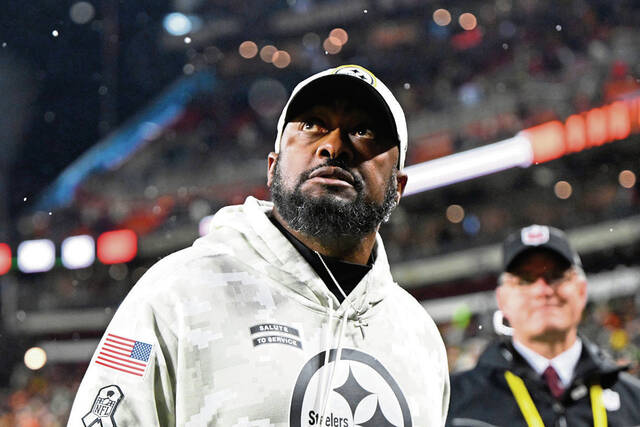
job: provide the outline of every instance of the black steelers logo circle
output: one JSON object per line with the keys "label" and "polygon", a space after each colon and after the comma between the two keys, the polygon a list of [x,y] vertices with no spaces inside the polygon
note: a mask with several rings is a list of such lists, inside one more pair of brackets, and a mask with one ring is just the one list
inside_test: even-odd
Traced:
{"label": "black steelers logo circle", "polygon": [[[412,427],[411,417],[407,401],[395,380],[379,361],[366,353],[353,349],[343,349],[339,360],[336,364],[336,349],[330,350],[328,362],[325,366],[325,352],[320,353],[310,359],[304,366],[300,372],[294,388],[291,404],[289,421],[291,427],[315,426],[322,427]],[[326,409],[322,414],[326,399]]]}

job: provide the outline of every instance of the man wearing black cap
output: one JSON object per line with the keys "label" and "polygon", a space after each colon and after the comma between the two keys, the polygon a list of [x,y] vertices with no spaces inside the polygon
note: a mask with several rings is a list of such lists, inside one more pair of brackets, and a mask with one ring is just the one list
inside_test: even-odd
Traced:
{"label": "man wearing black cap", "polygon": [[163,259],[145,274],[119,308],[96,352],[78,392],[68,425],[169,426],[311,426],[326,427],[443,426],[450,396],[445,348],[436,326],[418,302],[392,280],[383,244],[377,232],[399,201],[408,177],[403,171],[407,144],[407,129],[402,109],[387,87],[365,68],[352,65],[325,70],[298,84],[279,119],[274,153],[268,155],[268,182],[274,203],[248,198],[243,205],[221,208],[212,221],[211,231],[191,247]]}
{"label": "man wearing black cap", "polygon": [[481,356],[476,367],[469,371],[453,375],[451,379],[451,404],[447,426],[640,426],[640,381],[623,372],[626,367],[618,366],[609,359],[593,344],[578,335],[577,330],[587,299],[587,284],[579,256],[572,248],[563,232],[553,227],[532,225],[508,236],[503,245],[503,272],[500,276],[496,294],[498,306],[512,330],[512,339],[491,343]]}

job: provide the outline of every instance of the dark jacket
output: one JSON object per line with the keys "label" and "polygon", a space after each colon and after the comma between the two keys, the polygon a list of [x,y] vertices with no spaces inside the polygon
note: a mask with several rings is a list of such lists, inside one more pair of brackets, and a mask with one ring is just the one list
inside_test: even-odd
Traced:
{"label": "dark jacket", "polygon": [[[589,385],[600,384],[606,396],[608,427],[640,426],[640,380],[622,371],[627,368],[616,365],[609,359],[593,344],[582,338],[583,347],[572,382],[559,400],[555,399],[544,381],[529,365],[513,347],[510,342],[498,341],[490,344],[481,356],[475,368],[468,371],[452,375],[450,407],[446,426],[484,427],[499,426],[509,427],[528,426],[508,385],[504,375],[507,369],[521,377],[546,427],[555,426],[577,427],[594,425],[589,393]],[[616,393],[619,397],[619,408],[615,409]]]}

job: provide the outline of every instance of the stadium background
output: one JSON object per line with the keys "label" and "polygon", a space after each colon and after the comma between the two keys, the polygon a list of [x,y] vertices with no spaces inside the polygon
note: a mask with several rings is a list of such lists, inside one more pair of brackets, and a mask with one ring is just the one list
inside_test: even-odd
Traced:
{"label": "stadium background", "polygon": [[[198,236],[201,220],[225,204],[240,203],[248,194],[267,199],[265,156],[272,148],[277,117],[294,83],[328,66],[356,63],[372,69],[396,94],[408,117],[410,139],[408,166],[476,149],[463,167],[473,168],[483,149],[540,124],[551,130],[541,137],[543,155],[528,167],[492,166],[497,172],[407,196],[382,232],[396,279],[420,300],[436,320],[446,342],[452,371],[469,367],[494,333],[492,293],[499,267],[499,243],[511,229],[532,223],[546,223],[565,229],[581,254],[590,279],[589,304],[580,330],[638,373],[640,338],[640,223],[637,175],[640,171],[640,82],[640,7],[630,0],[488,1],[355,0],[351,1],[290,0],[52,1],[5,2],[0,15],[0,160],[0,426],[55,426],[64,424],[73,396],[90,356],[115,309],[138,278],[156,260],[191,243]],[[73,240],[80,252],[62,248],[64,240],[73,236],[90,236]],[[132,234],[104,234],[117,230],[133,230]]]}

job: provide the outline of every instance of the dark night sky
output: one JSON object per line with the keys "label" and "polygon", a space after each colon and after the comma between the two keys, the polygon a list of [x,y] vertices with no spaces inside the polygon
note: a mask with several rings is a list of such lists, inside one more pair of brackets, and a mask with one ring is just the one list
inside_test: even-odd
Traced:
{"label": "dark night sky", "polygon": [[[104,135],[144,106],[151,98],[180,74],[183,54],[162,52],[159,47],[158,39],[162,30],[161,21],[168,7],[167,1],[93,1],[96,16],[86,24],[77,24],[70,18],[70,8],[76,1],[39,0],[34,2],[20,2],[12,0],[3,5],[3,12],[0,16],[0,56],[13,66],[14,70],[23,76],[32,89],[33,97],[24,112],[25,118],[21,136],[9,169],[9,214],[14,217],[29,207],[22,199],[35,200],[40,192],[55,179],[62,170]],[[114,56],[105,55],[103,35],[109,33],[107,15],[117,16],[117,42],[112,45]],[[57,38],[52,34],[54,30],[58,32]]]}

